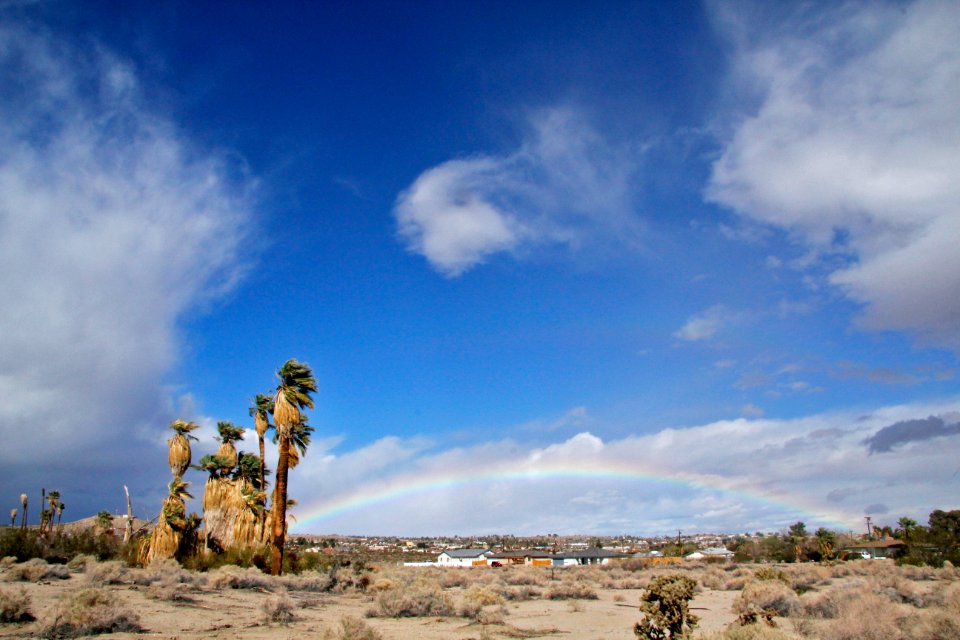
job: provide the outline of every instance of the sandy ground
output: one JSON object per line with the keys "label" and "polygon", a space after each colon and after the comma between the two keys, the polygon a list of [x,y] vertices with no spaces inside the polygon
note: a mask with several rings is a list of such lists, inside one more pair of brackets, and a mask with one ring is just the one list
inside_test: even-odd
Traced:
{"label": "sandy ground", "polygon": [[[363,617],[372,599],[363,595],[332,595],[303,592],[288,592],[296,604],[297,620],[287,625],[263,624],[261,606],[274,595],[266,591],[235,589],[212,591],[207,588],[191,595],[192,602],[169,602],[148,598],[145,587],[131,585],[104,586],[120,605],[137,611],[144,633],[119,633],[102,636],[111,638],[228,639],[240,638],[297,639],[321,637],[325,630],[335,628],[343,616]],[[599,599],[560,601],[537,600],[506,604],[502,624],[481,625],[462,618],[407,618],[399,619],[365,618],[366,622],[381,633],[385,640],[413,639],[434,640],[459,640],[489,638],[561,638],[569,640],[634,640],[632,626],[638,619],[639,590],[598,590]],[[36,583],[1,583],[0,588],[7,590],[24,587],[32,601],[31,609],[41,620],[64,593],[87,587],[84,575],[73,575],[70,579]],[[692,603],[693,613],[701,617],[700,630],[721,629],[735,619],[730,607],[738,591],[708,591],[700,592]],[[33,637],[40,622],[0,625],[0,638]]]}

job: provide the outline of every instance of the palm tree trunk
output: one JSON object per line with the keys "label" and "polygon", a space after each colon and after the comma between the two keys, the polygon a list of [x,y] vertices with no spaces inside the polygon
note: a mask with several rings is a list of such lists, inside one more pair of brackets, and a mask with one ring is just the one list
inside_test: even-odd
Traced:
{"label": "palm tree trunk", "polygon": [[[260,459],[259,476],[260,485],[259,490],[265,492],[266,488],[265,481],[265,449],[264,436],[262,435],[258,435]],[[264,525],[266,520],[266,512],[264,509],[260,515],[260,522],[261,530]]]}
{"label": "palm tree trunk", "polygon": [[273,509],[273,529],[271,575],[280,575],[282,571],[283,555],[284,551],[286,527],[287,481],[289,463],[290,437],[279,436],[279,454],[276,475],[275,495]]}

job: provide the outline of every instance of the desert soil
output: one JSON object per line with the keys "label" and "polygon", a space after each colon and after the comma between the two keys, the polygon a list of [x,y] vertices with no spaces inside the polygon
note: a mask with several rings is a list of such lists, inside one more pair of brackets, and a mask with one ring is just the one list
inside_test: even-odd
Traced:
{"label": "desert soil", "polygon": [[[632,628],[638,617],[639,590],[598,590],[599,599],[558,601],[537,600],[506,604],[506,613],[501,624],[482,625],[463,618],[364,618],[371,600],[363,595],[332,595],[292,591],[288,594],[296,603],[297,620],[286,625],[264,624],[261,606],[274,595],[266,591],[235,589],[191,593],[192,602],[160,601],[147,597],[146,588],[133,585],[104,586],[116,599],[117,605],[129,607],[139,615],[143,633],[118,633],[101,636],[106,638],[217,639],[251,638],[300,640],[321,637],[327,629],[335,629],[344,615],[363,618],[387,640],[460,640],[486,638],[559,638],[566,640],[634,640]],[[738,592],[706,590],[698,594],[691,604],[693,612],[701,618],[699,629],[706,631],[722,628],[734,620],[731,605]],[[24,586],[31,599],[33,611],[41,620],[63,594],[88,586],[82,574],[67,579],[38,583],[7,583],[2,586],[6,589]],[[34,637],[40,622],[0,625],[0,638]]]}

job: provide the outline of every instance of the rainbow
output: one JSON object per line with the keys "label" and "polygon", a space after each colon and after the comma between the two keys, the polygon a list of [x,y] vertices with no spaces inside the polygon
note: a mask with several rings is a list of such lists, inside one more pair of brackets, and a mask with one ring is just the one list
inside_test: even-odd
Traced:
{"label": "rainbow", "polygon": [[748,502],[764,505],[831,528],[844,530],[859,525],[859,518],[846,513],[829,510],[802,497],[787,495],[753,485],[745,479],[683,472],[668,472],[650,467],[641,468],[634,464],[604,462],[600,464],[586,460],[552,462],[540,461],[533,462],[489,465],[459,472],[425,473],[399,476],[367,485],[348,493],[306,505],[292,525],[292,529],[305,532],[312,531],[332,519],[396,500],[425,495],[449,489],[499,482],[544,482],[568,479],[579,479],[587,481],[626,481],[640,483],[664,484],[681,488],[720,492]]}

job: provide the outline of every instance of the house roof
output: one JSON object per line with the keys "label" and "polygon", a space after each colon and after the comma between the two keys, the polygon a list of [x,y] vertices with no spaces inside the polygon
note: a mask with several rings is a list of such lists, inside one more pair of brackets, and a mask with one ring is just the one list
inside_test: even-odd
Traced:
{"label": "house roof", "polygon": [[453,558],[475,558],[487,555],[491,553],[485,549],[449,549],[442,552]]}
{"label": "house roof", "polygon": [[609,558],[622,558],[631,555],[622,552],[599,548],[591,548],[587,549],[555,554],[552,557],[560,559],[586,559]]}
{"label": "house roof", "polygon": [[851,549],[860,549],[883,548],[888,548],[892,547],[905,546],[904,542],[900,540],[887,538],[881,540],[861,542],[856,544],[852,544],[846,548]]}
{"label": "house roof", "polygon": [[492,554],[491,558],[544,558],[552,556],[549,552],[541,550],[511,550],[507,551],[503,551]]}

